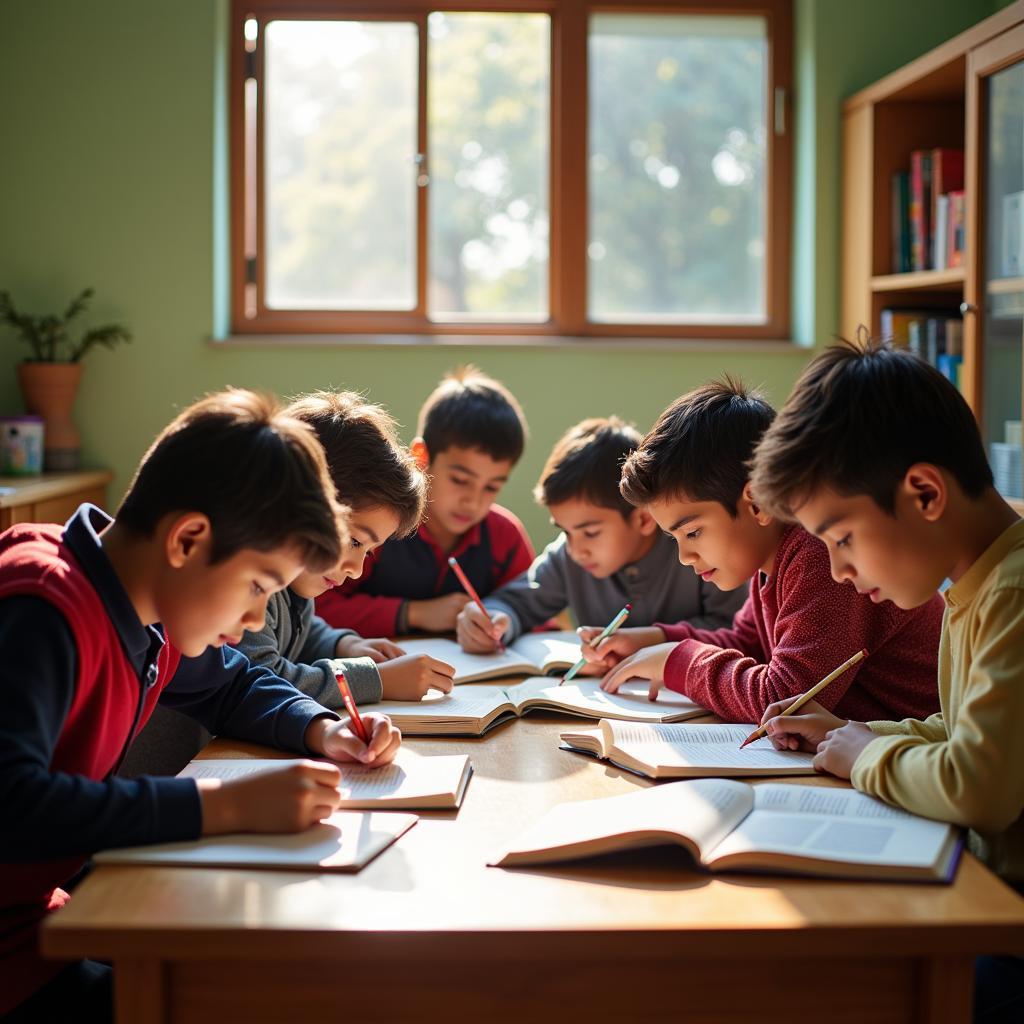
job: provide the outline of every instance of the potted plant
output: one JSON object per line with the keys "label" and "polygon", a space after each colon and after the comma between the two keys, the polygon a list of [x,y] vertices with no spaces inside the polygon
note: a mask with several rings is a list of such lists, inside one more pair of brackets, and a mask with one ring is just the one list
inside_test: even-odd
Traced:
{"label": "potted plant", "polygon": [[87,330],[75,341],[69,331],[69,326],[86,308],[93,294],[93,288],[87,288],[70,303],[62,315],[33,316],[16,311],[8,292],[0,290],[0,322],[11,326],[31,350],[31,355],[18,365],[18,377],[27,412],[43,416],[45,427],[45,469],[50,470],[78,469],[80,457],[80,439],[71,417],[82,371],[81,360],[96,345],[111,348],[131,341],[131,333],[123,325],[111,324]]}

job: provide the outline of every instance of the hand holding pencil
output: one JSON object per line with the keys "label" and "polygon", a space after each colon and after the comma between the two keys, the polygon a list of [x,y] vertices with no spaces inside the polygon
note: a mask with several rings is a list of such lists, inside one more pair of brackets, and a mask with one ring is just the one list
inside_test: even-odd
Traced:
{"label": "hand holding pencil", "polygon": [[[455,558],[449,556],[448,563],[459,582],[471,600],[458,615],[456,621],[456,634],[461,647],[469,653],[492,653],[495,646],[500,653],[506,651],[501,638],[509,623],[508,616],[499,613],[493,619],[472,584]],[[478,635],[482,633],[489,638],[494,647],[486,647]]]}

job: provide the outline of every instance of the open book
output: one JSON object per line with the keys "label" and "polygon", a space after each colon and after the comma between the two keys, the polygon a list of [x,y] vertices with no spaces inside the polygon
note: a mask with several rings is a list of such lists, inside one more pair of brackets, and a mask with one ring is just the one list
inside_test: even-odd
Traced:
{"label": "open book", "polygon": [[[576,731],[560,735],[565,748],[608,760],[619,767],[653,778],[678,778],[768,775],[814,774],[812,753],[775,750],[769,739],[763,736],[741,750],[740,745],[756,725],[699,724],[677,725],[602,721],[598,729]],[[663,690],[657,704],[665,694]]]}
{"label": "open book", "polygon": [[529,633],[521,636],[503,651],[485,655],[464,653],[457,642],[444,638],[403,640],[400,645],[408,654],[427,654],[455,667],[455,683],[467,683],[513,675],[539,675],[562,674],[580,659],[580,640],[574,631]]}
{"label": "open book", "polygon": [[[402,749],[391,766],[369,768],[354,764],[338,764],[341,774],[342,809],[451,809],[460,807],[472,770],[468,755],[419,756],[407,749]],[[280,759],[199,759],[191,762],[179,773],[179,777],[232,779],[283,766],[291,762]]]}
{"label": "open book", "polygon": [[327,819],[300,833],[286,834],[244,834],[207,837],[193,842],[181,842],[115,849],[97,854],[94,859],[97,863],[163,866],[228,867],[252,869],[355,872],[359,870],[411,828],[418,819],[412,814],[337,812]]}
{"label": "open book", "polygon": [[493,864],[506,867],[544,864],[637,847],[675,843],[687,849],[695,860],[713,871],[758,871],[875,879],[951,881],[961,847],[959,831],[948,825],[920,818],[848,789],[780,784],[750,785],[729,780],[705,779],[648,788],[624,796],[562,804],[552,808]]}
{"label": "open book", "polygon": [[481,735],[497,724],[535,709],[553,710],[572,715],[597,719],[612,718],[640,722],[673,722],[705,714],[705,710],[682,695],[664,690],[655,703],[647,700],[648,684],[639,680],[627,683],[615,694],[603,692],[597,679],[577,679],[561,687],[546,677],[533,677],[512,686],[485,684],[455,689],[450,695],[431,690],[424,700],[417,702],[384,701],[365,708],[388,715],[405,735]]}

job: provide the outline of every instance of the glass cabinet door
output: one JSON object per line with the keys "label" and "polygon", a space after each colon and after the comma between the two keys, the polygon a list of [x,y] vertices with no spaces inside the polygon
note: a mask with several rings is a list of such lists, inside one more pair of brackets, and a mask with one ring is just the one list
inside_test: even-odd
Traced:
{"label": "glass cabinet door", "polygon": [[1006,61],[1004,40],[1001,67],[979,77],[980,160],[978,169],[980,228],[978,240],[980,260],[978,308],[980,379],[980,425],[997,487],[1007,498],[1023,500],[1021,423],[1024,382],[1024,53],[1018,52],[1016,63]]}

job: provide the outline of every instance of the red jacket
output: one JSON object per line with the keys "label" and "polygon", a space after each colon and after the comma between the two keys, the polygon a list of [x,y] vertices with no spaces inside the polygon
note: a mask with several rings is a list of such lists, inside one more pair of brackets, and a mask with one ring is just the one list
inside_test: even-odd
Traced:
{"label": "red jacket", "polygon": [[[101,780],[114,771],[133,734],[149,717],[163,688],[173,676],[181,654],[169,644],[163,644],[153,682],[143,691],[98,593],[62,539],[62,526],[24,524],[0,534],[0,598],[23,594],[43,597],[63,615],[73,634],[77,651],[77,675],[74,698],[52,758],[51,771]],[[62,907],[69,897],[60,886],[84,865],[85,856],[61,860],[0,865],[0,1013],[8,1011],[51,978],[64,964],[44,961],[37,954],[38,926],[47,912]],[[3,827],[17,827],[17,823],[5,822]]]}
{"label": "red jacket", "polygon": [[887,601],[876,605],[849,584],[833,580],[826,545],[795,525],[782,535],[770,577],[759,573],[751,582],[750,595],[729,628],[708,631],[684,624],[660,625],[669,641],[680,641],[666,663],[665,681],[668,688],[684,694],[729,722],[756,723],[770,703],[804,692],[861,648],[867,648],[869,657],[846,672],[821,692],[817,701],[837,715],[857,721],[923,719],[938,711],[937,658],[944,605],[938,594],[921,607],[906,612]]}
{"label": "red jacket", "polygon": [[400,610],[407,601],[428,599],[463,590],[447,562],[449,556],[455,557],[480,596],[484,597],[526,571],[534,559],[533,548],[522,524],[512,513],[498,505],[493,505],[484,520],[466,532],[453,552],[447,553],[436,543],[425,522],[412,537],[389,540],[368,560],[362,576],[322,595],[316,602],[316,613],[334,627],[354,629],[363,636],[395,636],[399,631]]}

